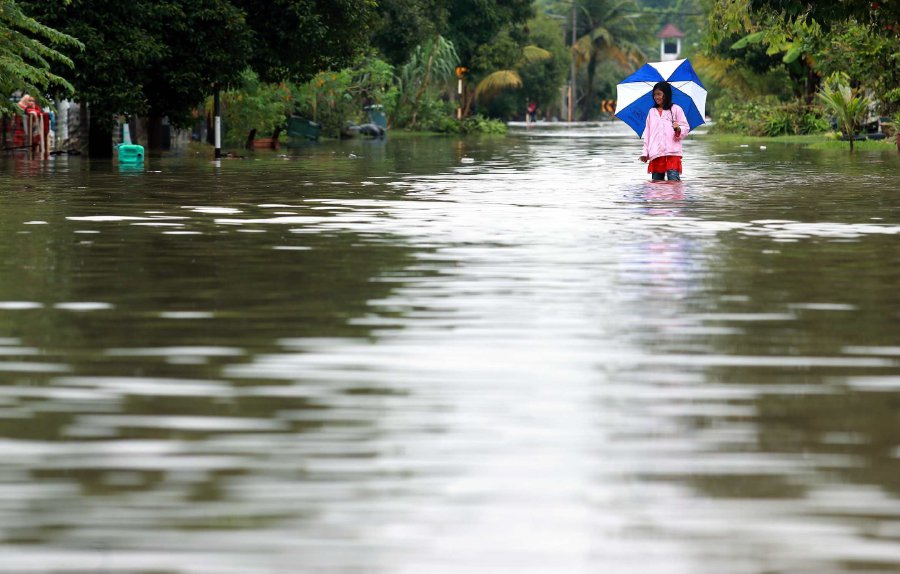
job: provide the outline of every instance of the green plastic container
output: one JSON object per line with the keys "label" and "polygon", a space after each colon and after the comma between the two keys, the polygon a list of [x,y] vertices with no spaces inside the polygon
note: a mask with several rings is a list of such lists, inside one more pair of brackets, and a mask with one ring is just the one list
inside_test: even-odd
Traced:
{"label": "green plastic container", "polygon": [[287,133],[290,138],[304,138],[311,141],[317,141],[319,137],[321,130],[320,124],[299,116],[293,116],[288,120],[287,127]]}
{"label": "green plastic container", "polygon": [[384,129],[387,129],[387,119],[382,105],[377,104],[371,105],[364,108],[368,115],[369,123],[372,123]]}
{"label": "green plastic container", "polygon": [[122,163],[140,163],[144,161],[144,146],[133,144],[120,144],[117,146],[119,162]]}

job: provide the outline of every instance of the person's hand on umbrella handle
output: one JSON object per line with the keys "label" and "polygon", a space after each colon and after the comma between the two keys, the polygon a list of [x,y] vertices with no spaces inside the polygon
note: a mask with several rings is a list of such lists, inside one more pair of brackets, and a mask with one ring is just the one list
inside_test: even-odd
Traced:
{"label": "person's hand on umbrella handle", "polygon": [[639,157],[640,161],[646,163],[648,160],[648,156],[644,155],[643,155]]}
{"label": "person's hand on umbrella handle", "polygon": [[673,121],[672,126],[673,124],[673,129],[675,130],[676,134],[675,133],[676,136],[680,134],[681,129],[677,121]]}

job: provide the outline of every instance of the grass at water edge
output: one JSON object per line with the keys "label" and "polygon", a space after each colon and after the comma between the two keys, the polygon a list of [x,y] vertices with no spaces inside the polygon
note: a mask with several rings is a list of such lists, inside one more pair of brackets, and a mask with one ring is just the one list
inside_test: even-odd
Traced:
{"label": "grass at water edge", "polygon": [[[725,133],[702,134],[697,137],[702,137],[725,143],[750,143],[755,144],[780,143],[801,145],[818,150],[850,150],[849,142],[839,140],[832,134],[791,135],[770,137]],[[891,137],[880,140],[862,140],[854,142],[854,150],[865,151],[888,151],[896,148],[895,140]]]}

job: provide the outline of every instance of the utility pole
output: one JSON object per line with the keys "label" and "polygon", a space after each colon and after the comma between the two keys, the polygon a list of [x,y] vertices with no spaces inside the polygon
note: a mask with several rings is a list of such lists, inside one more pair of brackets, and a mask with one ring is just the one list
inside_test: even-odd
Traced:
{"label": "utility pole", "polygon": [[221,149],[221,129],[220,106],[220,86],[217,82],[214,89],[214,147],[215,145],[214,159],[218,160],[222,158]]}
{"label": "utility pole", "polygon": [[468,72],[468,68],[463,66],[457,66],[455,70],[458,82],[457,87],[458,102],[457,113],[457,120],[461,120],[464,102],[464,78],[466,73]]}
{"label": "utility pole", "polygon": [[573,116],[576,99],[576,74],[575,51],[575,46],[577,38],[577,3],[573,1],[572,8],[572,33],[571,68],[571,74],[569,92],[568,119],[569,124],[573,121]]}

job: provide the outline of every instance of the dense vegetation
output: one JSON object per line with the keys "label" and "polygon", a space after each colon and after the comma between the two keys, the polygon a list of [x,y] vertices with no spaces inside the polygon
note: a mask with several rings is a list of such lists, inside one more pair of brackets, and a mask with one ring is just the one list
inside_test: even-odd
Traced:
{"label": "dense vegetation", "polygon": [[265,4],[244,0],[68,0],[53,2],[1,0],[0,11],[0,86],[10,96],[19,89],[48,98],[70,96],[91,106],[92,136],[105,144],[97,152],[108,152],[111,132],[120,116],[141,115],[157,126],[164,116],[175,126],[187,126],[217,87],[221,87],[231,142],[239,142],[251,127],[269,133],[291,113],[306,116],[323,124],[326,135],[337,136],[345,122],[365,122],[364,103],[382,105],[392,127],[451,132],[502,131],[502,125],[490,120],[523,119],[526,102],[536,101],[541,119],[566,118],[569,83],[574,95],[573,119],[590,120],[608,117],[599,103],[615,97],[615,83],[647,60],[658,60],[659,42],[655,34],[668,22],[683,30],[682,55],[691,58],[710,91],[708,109],[720,129],[770,135],[821,132],[836,122],[841,131],[856,131],[870,114],[891,115],[900,111],[900,3],[847,0],[485,0],[271,0]]}
{"label": "dense vegetation", "polygon": [[820,132],[833,119],[845,136],[855,132],[871,117],[896,115],[900,108],[900,3],[856,0],[827,0],[815,2],[780,0],[720,0],[707,2],[710,20],[702,60],[703,68],[714,89],[713,113],[721,129],[769,135]]}

